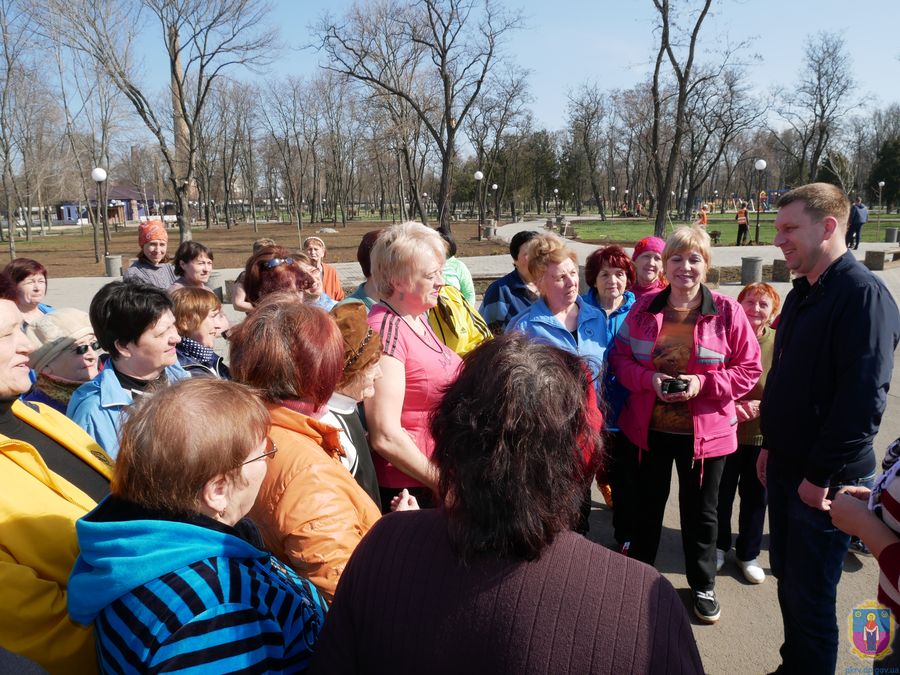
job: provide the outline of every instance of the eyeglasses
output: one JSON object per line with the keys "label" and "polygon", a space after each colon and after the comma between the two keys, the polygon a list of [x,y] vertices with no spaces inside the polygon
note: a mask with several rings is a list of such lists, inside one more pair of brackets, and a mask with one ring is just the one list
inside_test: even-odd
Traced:
{"label": "eyeglasses", "polygon": [[99,351],[101,347],[100,343],[98,341],[94,341],[87,344],[79,345],[75,346],[72,351],[76,354],[80,356],[85,355],[89,349],[95,351]]}
{"label": "eyeglasses", "polygon": [[242,462],[241,467],[247,464],[276,454],[278,450],[276,445],[272,441],[271,449],[257,456]]}
{"label": "eyeglasses", "polygon": [[265,269],[271,269],[283,264],[289,265],[294,263],[294,259],[290,257],[285,258],[273,258],[263,263],[262,267]]}

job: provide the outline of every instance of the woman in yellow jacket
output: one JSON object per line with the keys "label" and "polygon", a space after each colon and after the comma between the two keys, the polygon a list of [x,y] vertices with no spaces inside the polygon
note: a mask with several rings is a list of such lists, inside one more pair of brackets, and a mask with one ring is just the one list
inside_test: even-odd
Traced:
{"label": "woman in yellow jacket", "polygon": [[108,493],[112,461],[83,430],[55,410],[41,404],[18,402],[17,397],[31,388],[27,358],[34,348],[22,329],[22,318],[9,293],[16,288],[9,278],[0,274],[0,543],[0,646],[33,661],[52,673],[95,673],[97,669],[92,630],[71,621],[66,608],[68,578],[78,553],[74,522],[88,512]]}

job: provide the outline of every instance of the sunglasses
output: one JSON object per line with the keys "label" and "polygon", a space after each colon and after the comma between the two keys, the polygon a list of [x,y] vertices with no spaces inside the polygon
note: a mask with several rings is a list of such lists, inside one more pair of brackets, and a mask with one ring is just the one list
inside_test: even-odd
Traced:
{"label": "sunglasses", "polygon": [[80,356],[85,355],[89,349],[90,349],[96,352],[100,350],[101,346],[98,341],[94,341],[87,344],[75,346],[72,350],[76,354]]}
{"label": "sunglasses", "polygon": [[290,257],[285,258],[273,258],[263,263],[262,267],[265,269],[271,269],[283,264],[289,265],[294,263],[294,259]]}
{"label": "sunglasses", "polygon": [[271,449],[257,456],[242,462],[241,466],[245,465],[252,462],[271,456],[277,453],[278,450],[276,445],[272,441]]}

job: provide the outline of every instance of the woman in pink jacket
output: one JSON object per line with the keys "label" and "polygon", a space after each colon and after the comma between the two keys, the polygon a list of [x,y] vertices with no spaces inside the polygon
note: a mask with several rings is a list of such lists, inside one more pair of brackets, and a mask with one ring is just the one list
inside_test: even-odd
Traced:
{"label": "woman in pink jacket", "polygon": [[627,555],[654,565],[674,462],[679,478],[680,517],[687,578],[693,593],[694,612],[702,622],[715,623],[721,614],[714,590],[716,568],[717,496],[726,456],[737,449],[735,402],[751,390],[761,373],[759,344],[741,306],[733,299],[710,291],[704,284],[711,257],[709,234],[697,227],[680,227],[668,238],[662,257],[669,288],[643,296],[636,302],[619,333],[609,359],[617,377],[630,393],[619,419],[621,429],[640,457],[634,537]]}

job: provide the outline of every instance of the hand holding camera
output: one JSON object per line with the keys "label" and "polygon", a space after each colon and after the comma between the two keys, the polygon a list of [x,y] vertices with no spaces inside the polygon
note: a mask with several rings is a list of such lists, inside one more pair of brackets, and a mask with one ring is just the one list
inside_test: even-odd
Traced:
{"label": "hand holding camera", "polygon": [[701,386],[700,378],[696,375],[690,375],[680,374],[674,377],[665,373],[657,372],[653,375],[653,390],[661,401],[668,403],[681,402],[686,401],[699,395]]}
{"label": "hand holding camera", "polygon": [[664,379],[660,384],[660,388],[663,394],[668,395],[685,392],[689,389],[689,382],[686,380],[679,377]]}

